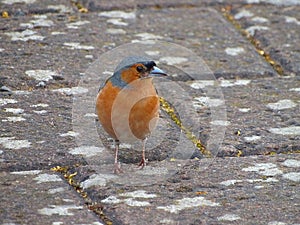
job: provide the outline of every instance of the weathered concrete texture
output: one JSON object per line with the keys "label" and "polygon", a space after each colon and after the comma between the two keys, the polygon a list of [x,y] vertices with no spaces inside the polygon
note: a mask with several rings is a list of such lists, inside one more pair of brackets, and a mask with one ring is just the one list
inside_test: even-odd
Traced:
{"label": "weathered concrete texture", "polygon": [[[147,32],[151,31],[152,34],[159,34],[162,30],[165,35],[158,37],[164,40],[174,42],[179,44],[192,50],[203,59],[214,73],[216,77],[234,77],[238,76],[242,77],[274,75],[272,68],[258,56],[255,50],[229,23],[216,11],[212,9],[202,8],[196,8],[188,9],[184,8],[176,9],[151,10],[145,10],[137,11],[137,16],[138,20],[134,29],[143,32]],[[239,57],[233,57],[237,55]]]}
{"label": "weathered concrete texture", "polygon": [[[282,78],[278,77],[273,79],[268,78],[256,80],[247,80],[243,79],[230,81],[226,80],[222,80],[217,84],[222,87],[222,91],[224,95],[224,100],[219,99],[215,99],[206,95],[197,93],[199,87],[208,88],[213,88],[204,81],[194,81],[185,83],[192,87],[189,94],[194,97],[194,107],[199,113],[201,119],[202,131],[199,138],[205,141],[205,137],[210,137],[209,133],[214,120],[221,120],[218,118],[204,116],[211,110],[214,109],[220,110],[222,106],[226,106],[227,117],[227,121],[225,121],[219,126],[226,126],[226,132],[222,146],[217,155],[222,155],[233,156],[239,154],[246,155],[269,154],[273,152],[292,152],[300,149],[299,132],[300,113],[299,109],[299,90],[300,80],[296,77],[292,77]],[[214,132],[220,132],[219,129]]]}
{"label": "weathered concrete texture", "polygon": [[[50,172],[52,166],[77,165],[75,179],[79,181],[92,200],[104,205],[104,213],[116,224],[161,224],[299,224],[299,153],[299,103],[299,75],[299,59],[298,55],[299,39],[299,5],[291,0],[288,8],[270,5],[268,0],[256,1],[257,5],[250,4],[250,0],[221,2],[217,0],[179,2],[158,0],[150,2],[134,1],[82,1],[78,4],[67,1],[2,0],[0,4],[0,58],[0,113],[1,199],[0,216],[2,224],[101,224],[100,220],[87,209],[79,195],[63,181],[61,175]],[[170,74],[166,82],[156,81],[159,93],[171,103],[182,122],[213,151],[214,159],[204,158],[187,138],[180,139],[184,135],[166,114],[162,113],[158,131],[165,131],[164,135],[155,134],[148,144],[158,146],[145,152],[150,164],[143,170],[136,170],[136,163],[140,158],[140,152],[127,151],[132,148],[140,148],[123,143],[120,156],[124,173],[119,176],[112,174],[113,159],[112,142],[98,125],[94,112],[94,100],[99,86],[112,72],[119,62],[111,50],[126,43],[140,43],[144,47],[125,48],[123,55],[133,55],[144,50],[147,56],[155,58],[158,64]],[[265,59],[257,53],[255,47],[228,21],[223,17],[220,9],[233,3],[232,13],[245,29],[249,28],[261,43],[261,47],[279,62],[288,76],[281,79]],[[167,51],[149,48],[157,41],[165,41],[178,44]],[[200,62],[196,56],[204,60],[203,69],[190,69],[190,64]],[[80,13],[82,5],[89,8],[89,13]],[[231,159],[223,156],[246,156]]]}
{"label": "weathered concrete texture", "polygon": [[224,6],[236,4],[251,4],[255,3],[260,4],[260,3],[267,4],[271,4],[279,6],[289,6],[300,5],[299,0],[288,0],[290,1],[282,0],[275,0],[277,1],[269,0],[225,0],[227,1],[221,0],[188,0],[184,1],[162,0],[145,1],[141,0],[131,0],[125,2],[121,0],[102,1],[92,0],[80,0],[81,5],[87,8],[91,11],[112,10],[122,10],[130,8],[145,8],[154,7],[158,8],[177,7],[189,7],[212,6]]}
{"label": "weathered concrete texture", "polygon": [[30,170],[26,171],[4,172],[0,172],[1,178],[1,208],[0,212],[1,220],[1,224],[89,224],[98,225],[102,224],[94,213],[90,211],[84,206],[84,202],[60,176],[50,171],[36,170]]}
{"label": "weathered concrete texture", "polygon": [[76,146],[73,138],[78,134],[70,132],[72,129],[71,123],[72,119],[71,109],[72,97],[60,92],[54,92],[65,90],[63,89],[56,89],[51,91],[16,92],[11,96],[2,96],[1,101],[1,112],[0,116],[1,122],[1,136],[0,141],[2,148],[2,155],[1,170],[22,170],[30,168],[38,169],[45,168],[49,168],[54,165],[60,164],[63,160],[67,164],[71,165],[77,162],[85,162],[79,157],[75,157],[67,153]]}
{"label": "weathered concrete texture", "polygon": [[[139,224],[142,220],[144,224],[259,224],[269,224],[282,222],[286,224],[296,224],[300,222],[298,217],[300,196],[298,190],[300,157],[293,155],[280,155],[265,157],[259,156],[239,158],[217,158],[211,161],[209,168],[203,171],[201,167],[204,161],[192,161],[182,164],[182,169],[177,173],[164,182],[157,182],[153,180],[153,184],[144,186],[130,185],[128,179],[128,185],[119,186],[112,181],[113,177],[103,177],[97,182],[102,186],[92,185],[92,180],[96,181],[96,177],[91,177],[91,182],[87,190],[94,200],[104,204],[106,215],[116,224]],[[82,184],[88,184],[87,179]],[[174,161],[175,164],[183,162]]]}
{"label": "weathered concrete texture", "polygon": [[[9,25],[5,25],[5,30],[3,39],[4,43],[8,42],[3,48],[2,54],[8,59],[4,61],[4,68],[13,69],[15,64],[8,61],[14,58],[21,62],[26,58],[21,56],[29,55],[29,61],[25,62],[34,65],[38,62],[49,69],[53,68],[64,76],[70,74],[72,78],[80,78],[78,71],[84,71],[91,60],[90,55],[98,55],[111,48],[129,42],[159,40],[177,43],[192,50],[204,60],[217,77],[246,77],[274,75],[274,70],[256,52],[254,47],[248,44],[247,40],[215,10],[210,8],[168,8],[161,9],[132,10],[124,14],[104,12],[89,14],[85,14],[75,17],[49,15],[42,15],[46,18],[39,18],[39,16],[24,16],[7,19]],[[8,41],[17,40],[21,46],[10,50]],[[23,47],[22,40],[38,40],[38,46],[31,42]],[[33,24],[33,30],[24,25],[20,27],[20,23]],[[85,60],[79,60],[85,55],[89,55]],[[48,54],[54,55],[51,59],[46,58]],[[40,22],[47,20],[48,26]],[[15,73],[22,74],[19,70],[14,70]],[[61,58],[65,59],[62,63]]]}
{"label": "weathered concrete texture", "polygon": [[244,6],[234,7],[232,13],[237,20],[242,24],[242,28],[246,30],[251,34],[260,42],[260,47],[270,54],[271,58],[280,64],[284,69],[285,75],[300,75],[300,56],[299,52],[300,46],[299,40],[300,34],[299,30],[300,28],[300,18],[299,14],[300,6],[278,7],[269,5],[269,6],[252,5],[246,7]]}

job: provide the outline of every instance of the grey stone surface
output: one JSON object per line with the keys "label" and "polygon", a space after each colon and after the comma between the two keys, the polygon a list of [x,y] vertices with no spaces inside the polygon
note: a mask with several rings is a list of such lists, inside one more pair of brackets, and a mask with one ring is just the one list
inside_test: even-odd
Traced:
{"label": "grey stone surface", "polygon": [[299,34],[300,19],[299,14],[300,6],[291,6],[279,7],[270,5],[268,6],[261,7],[261,5],[254,5],[250,7],[241,6],[233,9],[232,13],[237,20],[242,24],[242,28],[249,32],[260,42],[260,46],[270,55],[272,59],[280,64],[284,69],[286,75],[300,75],[300,57],[299,52],[300,46],[298,41],[300,33]]}
{"label": "grey stone surface", "polygon": [[5,172],[1,172],[1,224],[93,224],[98,225],[102,224],[94,213],[88,210],[87,209],[83,201],[58,174],[45,170],[22,170],[24,171]]}
{"label": "grey stone surface", "polygon": [[[298,191],[299,173],[299,155],[258,156],[238,158],[217,158],[210,161],[210,166],[205,172],[201,169],[203,161],[191,161],[184,165],[179,172],[164,182],[155,182],[151,185],[127,185],[119,186],[108,179],[105,187],[95,186],[88,188],[95,199],[102,202],[106,207],[108,216],[117,224],[135,224],[143,221],[143,224],[246,224],[265,224],[278,223],[295,224],[299,223],[299,195]],[[296,167],[292,166],[297,166],[298,173],[294,173]],[[174,161],[173,163],[182,163]]]}
{"label": "grey stone surface", "polygon": [[[299,94],[300,83],[299,76],[299,2],[295,1],[243,1],[188,1],[184,3],[177,1],[82,1],[76,2],[67,1],[1,0],[0,5],[2,16],[0,20],[0,87],[6,87],[0,93],[0,153],[1,199],[0,212],[1,224],[107,224],[86,207],[84,198],[66,182],[61,174],[49,171],[52,166],[70,166],[72,172],[78,172],[74,178],[87,193],[90,199],[102,206],[104,215],[115,224],[299,224],[300,129]],[[112,142],[103,131],[96,120],[94,113],[94,100],[99,86],[111,73],[118,64],[120,58],[129,54],[133,55],[142,52],[155,59],[170,75],[166,81],[155,81],[159,91],[174,107],[181,120],[213,152],[214,158],[205,158],[163,111],[157,132],[149,142],[147,157],[149,161],[146,170],[136,170],[136,164],[140,156],[139,146],[122,144],[120,158],[125,172],[119,176],[112,174]],[[260,47],[279,63],[287,76],[279,76],[267,60],[257,53],[256,48],[240,32],[247,28],[260,43]],[[222,15],[225,6],[242,26],[239,30]],[[176,43],[167,52],[162,42]],[[154,42],[159,48],[152,48]]]}

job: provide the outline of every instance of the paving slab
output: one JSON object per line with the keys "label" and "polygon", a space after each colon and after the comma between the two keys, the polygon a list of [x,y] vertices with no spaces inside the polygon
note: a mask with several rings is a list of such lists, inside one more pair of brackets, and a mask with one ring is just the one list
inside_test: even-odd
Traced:
{"label": "paving slab", "polygon": [[[5,31],[2,39],[6,46],[0,53],[7,55],[9,59],[14,57],[25,55],[30,51],[30,58],[33,63],[40,62],[39,67],[55,68],[55,72],[76,76],[75,69],[83,72],[87,67],[87,62],[91,62],[90,55],[96,56],[114,47],[127,43],[141,41],[158,40],[176,43],[192,50],[204,60],[218,78],[222,76],[228,78],[254,76],[268,76],[277,74],[269,64],[259,57],[254,47],[229,23],[224,18],[220,13],[212,8],[165,8],[163,9],[135,9],[121,13],[117,12],[102,12],[85,14],[69,18],[66,14],[59,18],[56,14],[42,15],[42,20],[40,15],[25,15],[21,17],[7,18],[6,22],[11,21],[8,26],[5,22]],[[16,40],[21,45],[25,39],[31,40],[28,45],[18,48],[9,48],[11,41]],[[46,55],[55,51],[54,58],[48,60]],[[8,61],[2,66],[13,67],[14,63]],[[83,53],[89,56],[84,61],[79,59]],[[73,59],[73,61],[65,60],[62,64],[59,57]],[[51,21],[50,25],[41,24],[41,21]],[[63,57],[67,54],[72,54],[73,58]],[[36,24],[30,28],[26,27],[26,24]],[[83,32],[87,35],[79,35]],[[40,43],[37,47],[35,42]],[[17,30],[12,32],[8,30]],[[30,39],[38,39],[33,41]]]}
{"label": "paving slab", "polygon": [[87,210],[83,200],[73,190],[59,175],[49,170],[22,170],[24,171],[5,172],[1,172],[1,211],[0,209],[1,224],[73,224],[89,224],[98,225],[102,224],[97,217],[92,211]]}
{"label": "paving slab", "polygon": [[[210,167],[204,171],[201,168],[203,161],[189,161],[185,164],[181,161],[172,161],[176,164],[182,164],[181,169],[173,176],[162,182],[151,180],[151,185],[145,180],[146,185],[133,185],[130,178],[126,177],[127,185],[119,185],[114,176],[109,177],[98,174],[98,182],[95,182],[97,178],[94,174],[89,178],[77,177],[90,195],[96,201],[104,205],[106,216],[116,224],[168,224],[280,224],[296,224],[300,223],[299,212],[299,168],[299,154],[287,154],[264,157],[257,156],[238,158],[216,158],[210,161]],[[81,177],[84,170],[90,170],[89,165],[85,168],[81,168]]]}
{"label": "paving slab", "polygon": [[[268,5],[269,1],[256,1],[256,6],[247,1],[230,1],[221,4],[217,1],[190,1],[186,3],[154,1],[150,3],[111,1],[107,2],[83,1],[79,4],[68,1],[15,1],[5,0],[0,3],[1,16],[0,23],[0,77],[1,133],[0,137],[1,175],[1,197],[4,201],[0,211],[5,224],[110,224],[109,220],[115,224],[157,224],[299,224],[299,136],[299,90],[300,82],[297,70],[297,27],[299,6],[293,0],[280,14],[278,6]],[[167,81],[155,81],[160,94],[170,102],[186,127],[212,151],[214,158],[205,158],[168,116],[162,112],[161,123],[157,130],[165,135],[153,135],[154,139],[148,142],[156,147],[147,151],[148,167],[144,170],[137,170],[135,164],[139,159],[138,152],[129,150],[137,146],[123,144],[120,158],[125,172],[119,176],[112,174],[113,158],[112,141],[103,132],[94,115],[94,101],[99,85],[113,72],[121,56],[140,53],[155,59],[170,75]],[[246,30],[250,24],[262,23],[262,17],[267,18],[268,30],[256,30],[254,35],[279,63],[290,76],[280,77],[270,64],[235,26],[222,15],[222,8],[231,9],[227,4],[234,4],[231,12]],[[50,172],[50,168],[58,165],[68,167],[91,200],[99,204],[108,220],[102,221],[85,206],[85,199],[64,181],[63,174]],[[153,43],[176,43],[169,51],[153,48]],[[112,55],[116,48],[125,50],[117,55]],[[287,37],[281,35],[282,31],[288,33]],[[84,130],[91,125],[94,130]],[[126,48],[125,43],[132,48]]]}
{"label": "paving slab", "polygon": [[[198,111],[201,125],[203,129],[200,132],[200,140],[207,140],[213,126],[211,126],[217,118],[204,116],[209,112],[207,106],[209,106],[209,110],[215,109],[219,112],[225,104],[227,116],[226,121],[218,125],[225,126],[226,130],[222,145],[217,154],[225,156],[268,154],[284,152],[294,152],[300,150],[299,141],[299,124],[300,120],[299,101],[299,89],[300,81],[298,77],[278,77],[274,78],[255,79],[221,80],[217,83],[222,87],[222,92],[225,99],[221,101],[206,95],[205,88],[211,88],[206,81],[197,81],[185,82],[192,88],[187,90],[193,98],[194,107]],[[203,87],[205,93],[199,94],[197,91]],[[213,132],[220,132],[219,129]]]}
{"label": "paving slab", "polygon": [[299,34],[300,19],[299,14],[300,6],[295,5],[293,6],[278,7],[273,5],[264,6],[258,5],[241,5],[233,8],[231,12],[236,20],[241,24],[243,29],[250,33],[253,37],[259,41],[259,46],[266,51],[266,53],[270,55],[272,59],[280,64],[284,69],[285,75],[295,75],[299,76],[300,72],[300,57],[299,52],[300,46],[298,41],[300,33]]}
{"label": "paving slab", "polygon": [[[10,96],[2,96],[1,101],[1,136],[0,140],[2,152],[1,153],[2,160],[0,168],[5,171],[50,168],[58,164],[63,161],[70,165],[80,162],[85,162],[82,158],[67,153],[77,146],[73,140],[77,133],[72,132],[72,114],[70,113],[72,109],[72,96],[68,96],[62,92],[45,91],[34,91],[26,92],[22,91],[16,92]],[[53,89],[57,91],[62,89]]]}

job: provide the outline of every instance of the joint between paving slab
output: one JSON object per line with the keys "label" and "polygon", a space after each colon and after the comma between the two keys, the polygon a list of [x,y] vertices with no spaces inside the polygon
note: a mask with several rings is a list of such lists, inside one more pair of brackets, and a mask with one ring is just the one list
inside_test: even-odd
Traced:
{"label": "joint between paving slab", "polygon": [[52,171],[57,172],[63,175],[64,178],[67,182],[80,196],[84,201],[87,208],[96,214],[101,220],[102,223],[103,221],[105,225],[112,225],[113,223],[111,219],[103,212],[103,205],[95,202],[92,202],[92,200],[88,195],[88,193],[84,191],[80,184],[75,178],[77,174],[77,172],[73,172],[73,169],[80,166],[80,165],[77,164],[73,166],[58,166],[51,168]]}
{"label": "joint between paving slab", "polygon": [[279,75],[283,76],[284,74],[284,70],[282,66],[271,57],[269,53],[267,53],[261,46],[260,48],[260,44],[259,40],[258,40],[248,32],[246,30],[242,29],[242,27],[238,21],[234,19],[234,17],[231,13],[231,6],[226,6],[228,7],[223,7],[221,10],[223,14],[223,15],[239,32],[250,41],[250,42],[255,48],[258,54],[262,56],[264,59],[264,60],[268,62],[277,73]]}
{"label": "joint between paving slab", "polygon": [[198,149],[202,154],[208,157],[212,157],[212,155],[211,153],[205,146],[201,141],[201,140],[196,137],[190,130],[183,125],[181,120],[178,117],[175,112],[174,108],[162,97],[159,98],[162,109],[164,111],[169,115],[171,119],[174,123],[176,125],[183,131],[186,136]]}

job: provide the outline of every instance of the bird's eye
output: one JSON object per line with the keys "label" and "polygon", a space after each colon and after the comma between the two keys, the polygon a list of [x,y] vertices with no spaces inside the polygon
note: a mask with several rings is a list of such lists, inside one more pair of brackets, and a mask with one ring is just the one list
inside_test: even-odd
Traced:
{"label": "bird's eye", "polygon": [[139,73],[144,71],[144,68],[141,66],[137,66],[137,68],[136,68]]}

